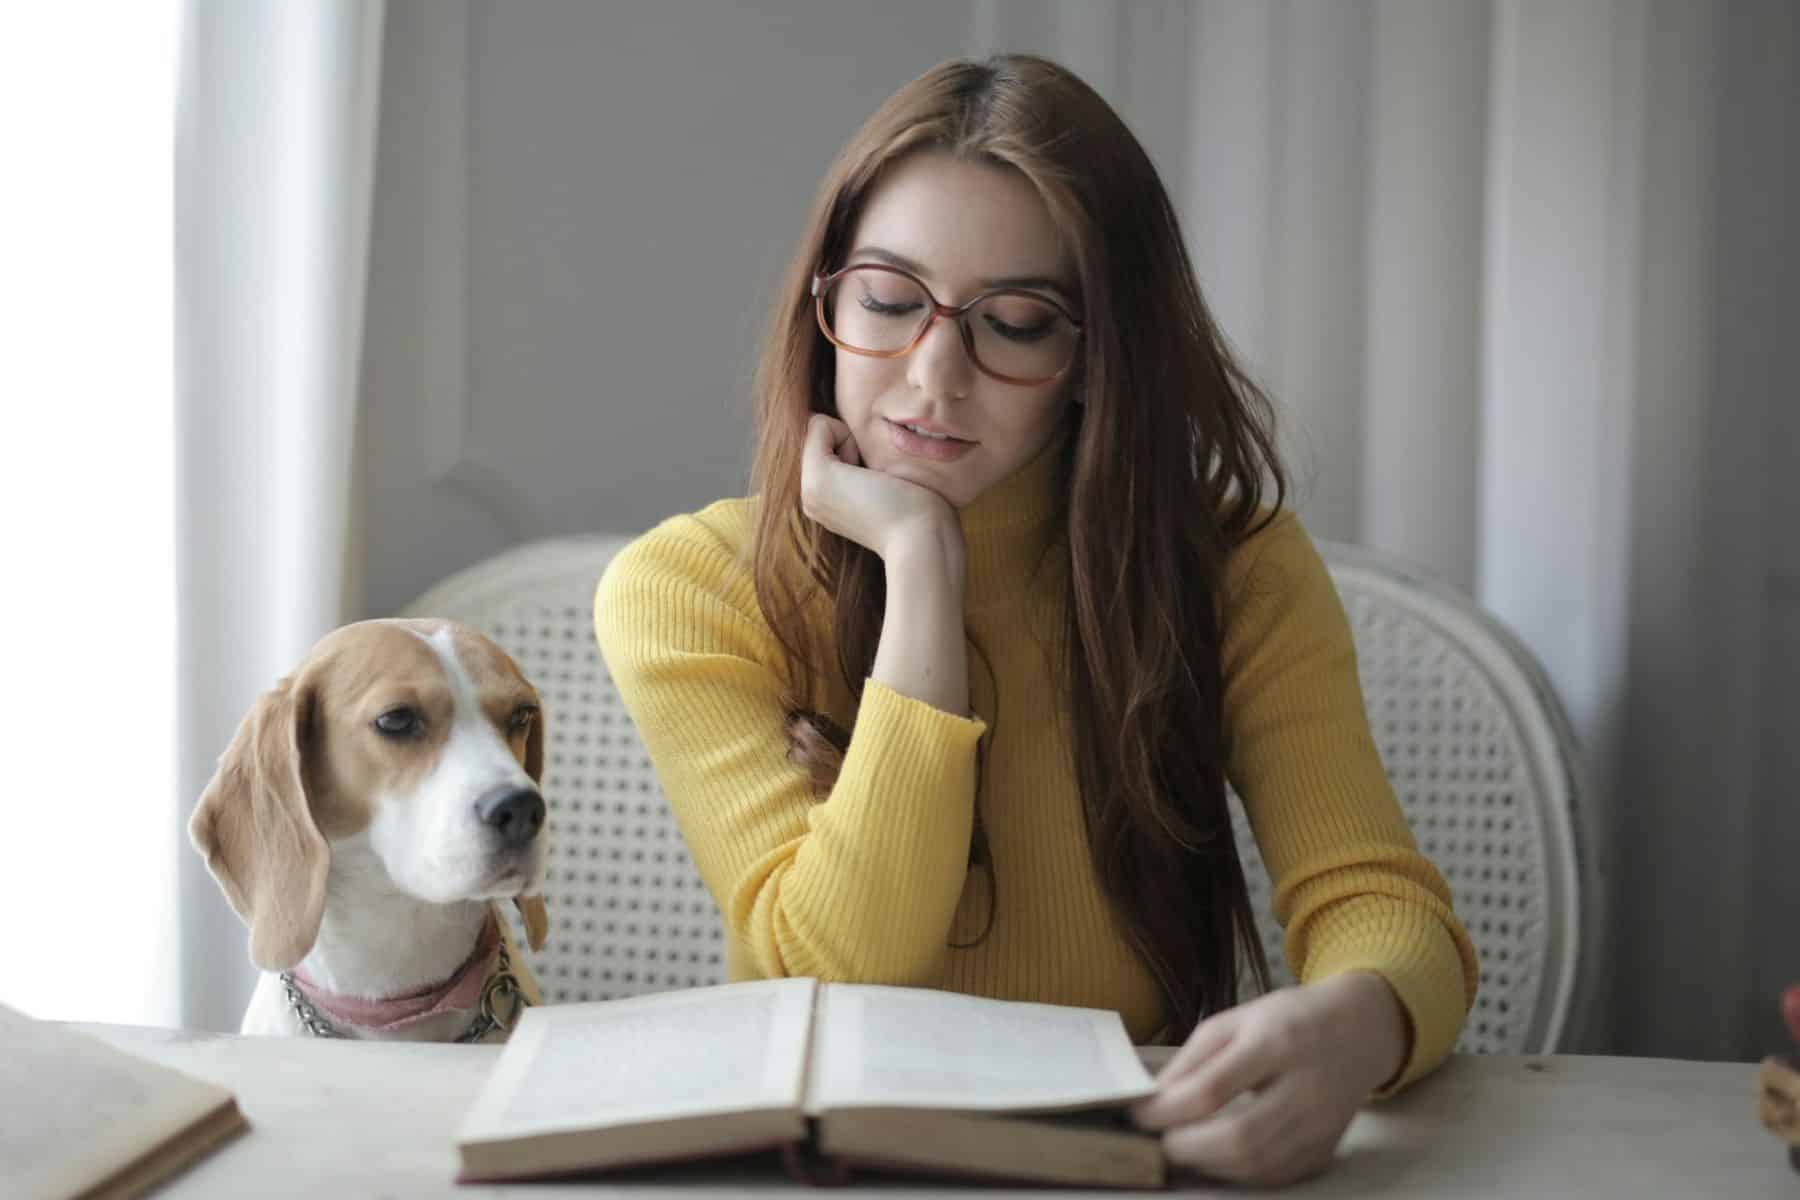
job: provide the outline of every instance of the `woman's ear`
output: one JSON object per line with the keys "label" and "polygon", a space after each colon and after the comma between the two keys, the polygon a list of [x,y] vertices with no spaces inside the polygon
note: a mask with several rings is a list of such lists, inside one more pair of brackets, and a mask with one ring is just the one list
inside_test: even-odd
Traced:
{"label": "woman's ear", "polygon": [[315,824],[305,789],[303,761],[316,688],[298,674],[284,679],[257,701],[241,723],[189,821],[190,838],[235,911],[250,928],[250,958],[265,971],[290,970],[310,952],[321,925],[330,848]]}

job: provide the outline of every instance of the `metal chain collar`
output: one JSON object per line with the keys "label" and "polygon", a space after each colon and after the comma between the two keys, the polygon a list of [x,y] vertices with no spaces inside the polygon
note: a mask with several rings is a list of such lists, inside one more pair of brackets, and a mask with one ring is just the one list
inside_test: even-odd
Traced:
{"label": "metal chain collar", "polygon": [[[484,986],[475,1015],[467,1029],[454,1040],[458,1045],[477,1042],[497,1031],[510,1030],[519,1016],[531,1003],[524,993],[517,976],[513,973],[505,937],[500,940],[498,968]],[[279,976],[290,1009],[305,1031],[315,1037],[346,1039],[350,1037],[318,1012],[300,989],[291,972],[282,972]]]}

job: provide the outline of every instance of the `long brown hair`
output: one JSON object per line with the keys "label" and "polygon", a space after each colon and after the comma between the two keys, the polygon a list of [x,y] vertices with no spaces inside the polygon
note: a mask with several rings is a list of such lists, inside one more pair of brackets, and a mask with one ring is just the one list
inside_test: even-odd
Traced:
{"label": "long brown hair", "polygon": [[[833,352],[816,325],[808,285],[814,270],[840,267],[858,216],[886,167],[927,149],[1016,169],[1034,186],[1078,265],[1086,334],[1071,393],[1073,434],[1062,441],[1057,514],[1069,566],[1060,662],[1065,673],[1076,767],[1093,864],[1128,936],[1163,991],[1170,1033],[1183,1038],[1203,1016],[1235,1004],[1241,967],[1268,987],[1268,967],[1256,933],[1227,810],[1221,664],[1221,587],[1227,554],[1278,512],[1288,485],[1274,448],[1272,406],[1228,350],[1200,295],[1174,209],[1146,153],[1106,102],[1071,73],[1041,58],[1004,54],[979,62],[949,61],[902,88],[853,137],[825,177],[770,332],[756,384],[758,436],[752,486],[761,498],[753,555],[758,600],[788,658],[791,753],[824,789],[834,777],[847,734],[815,712],[821,671],[835,667],[855,697],[872,667],[881,631],[886,576],[876,555],[805,518],[800,503],[801,451],[810,414],[836,414]],[[830,646],[815,645],[805,609],[820,598],[829,600],[834,627]]]}

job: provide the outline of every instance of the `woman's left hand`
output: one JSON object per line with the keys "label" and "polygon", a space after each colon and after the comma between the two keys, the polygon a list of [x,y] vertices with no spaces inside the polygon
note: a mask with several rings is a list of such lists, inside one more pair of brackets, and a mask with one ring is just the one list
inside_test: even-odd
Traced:
{"label": "woman's left hand", "polygon": [[1257,1185],[1281,1185],[1312,1175],[1328,1165],[1347,1126],[1371,1093],[1398,1073],[1408,1052],[1407,1016],[1387,981],[1369,971],[1352,971],[1311,984],[1277,990],[1202,1021],[1157,1077],[1158,1093],[1135,1106],[1132,1114],[1141,1127],[1160,1132],[1170,1165],[1186,1166],[1213,1178]]}

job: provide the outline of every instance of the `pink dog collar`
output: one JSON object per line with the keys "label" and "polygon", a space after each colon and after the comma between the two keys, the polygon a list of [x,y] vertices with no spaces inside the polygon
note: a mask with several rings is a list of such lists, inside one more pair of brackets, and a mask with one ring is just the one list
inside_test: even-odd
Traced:
{"label": "pink dog collar", "polygon": [[295,984],[314,1008],[335,1022],[379,1033],[398,1032],[443,1013],[467,1010],[479,1004],[483,988],[501,947],[498,921],[491,908],[475,947],[469,958],[444,981],[379,999],[323,992],[298,969],[291,974]]}

